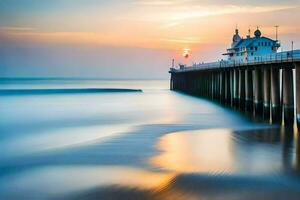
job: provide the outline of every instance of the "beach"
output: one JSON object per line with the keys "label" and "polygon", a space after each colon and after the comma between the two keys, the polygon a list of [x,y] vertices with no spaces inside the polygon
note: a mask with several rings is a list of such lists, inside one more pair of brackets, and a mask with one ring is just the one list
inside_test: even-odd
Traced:
{"label": "beach", "polygon": [[[210,199],[297,199],[300,194],[300,140],[297,130],[293,127],[286,128],[254,120],[238,111],[227,108],[215,102],[169,90],[169,80],[65,80],[48,80],[17,79],[19,80],[0,80],[0,108],[1,112],[0,121],[0,199]],[[8,91],[27,90],[19,94]],[[88,91],[92,88],[97,90]]]}

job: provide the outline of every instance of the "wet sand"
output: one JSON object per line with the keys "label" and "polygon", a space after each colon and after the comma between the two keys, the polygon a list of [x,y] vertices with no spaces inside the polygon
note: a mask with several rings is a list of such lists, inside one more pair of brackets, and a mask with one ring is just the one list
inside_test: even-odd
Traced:
{"label": "wet sand", "polygon": [[[300,188],[299,164],[300,162],[299,133],[294,129],[287,129],[259,121],[255,122],[240,113],[203,99],[168,91],[168,81],[165,86],[152,88],[153,82],[144,82],[143,93],[112,93],[76,95],[72,94],[30,95],[5,95],[0,98],[0,108],[3,115],[0,115],[0,199],[130,199],[280,199],[298,199]],[[83,84],[88,88],[94,88],[104,84],[118,88],[125,85],[136,88],[137,82],[104,82],[75,82],[78,87]],[[53,82],[41,86],[29,85],[38,88],[43,87],[54,88],[58,85],[68,88],[74,88],[74,83]],[[29,87],[27,83],[20,88]],[[9,83],[9,88],[14,87]]]}

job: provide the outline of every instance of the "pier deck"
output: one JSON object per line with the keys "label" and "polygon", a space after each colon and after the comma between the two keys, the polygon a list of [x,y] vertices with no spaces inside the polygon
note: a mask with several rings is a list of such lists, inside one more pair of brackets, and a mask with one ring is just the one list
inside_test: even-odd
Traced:
{"label": "pier deck", "polygon": [[[170,89],[179,91],[199,96],[218,101],[223,104],[238,108],[243,111],[253,111],[256,116],[262,116],[266,121],[275,122],[284,122],[286,125],[294,123],[297,118],[298,128],[300,124],[300,51],[294,53],[280,56],[276,55],[263,58],[254,61],[242,62],[219,61],[214,63],[198,64],[180,69],[171,68],[169,72],[171,72]],[[296,96],[296,103],[294,100]]]}

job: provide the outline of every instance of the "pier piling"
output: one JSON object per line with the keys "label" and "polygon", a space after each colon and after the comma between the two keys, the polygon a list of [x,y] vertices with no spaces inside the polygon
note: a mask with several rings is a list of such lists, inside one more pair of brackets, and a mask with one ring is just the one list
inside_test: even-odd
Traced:
{"label": "pier piling", "polygon": [[[300,58],[297,61],[293,60],[261,62],[252,64],[251,63],[241,64],[234,64],[230,66],[217,65],[211,69],[210,67],[205,68],[171,69],[170,90],[179,91],[213,100],[232,107],[238,108],[243,111],[251,112],[256,117],[263,117],[266,122],[279,123],[283,120],[285,125],[292,125],[295,121],[300,128]],[[294,81],[294,69],[296,73],[296,77]],[[294,83],[296,80],[296,93]],[[296,107],[296,116],[295,113],[295,105]],[[296,96],[296,103],[294,99]]]}
{"label": "pier piling", "polygon": [[245,72],[245,88],[246,86],[245,91],[245,106],[247,111],[252,111],[253,107],[253,80],[252,71],[251,69],[247,69]]}
{"label": "pier piling", "polygon": [[238,106],[239,104],[239,69],[234,69],[234,106]]}
{"label": "pier piling", "polygon": [[230,76],[230,72],[231,71],[227,70],[225,72],[226,79],[225,77],[226,81],[226,88],[225,101],[227,105],[231,105],[231,89]]}
{"label": "pier piling", "polygon": [[281,108],[282,108],[281,104],[280,95],[280,71],[278,67],[272,66],[271,69],[271,108],[272,118],[272,122],[280,122],[280,121],[282,118],[282,112]]}
{"label": "pier piling", "polygon": [[240,69],[239,72],[239,107],[242,111],[245,107],[245,71],[244,69]]}
{"label": "pier piling", "polygon": [[296,99],[297,105],[296,103],[297,107],[297,121],[299,131],[300,129],[300,64],[298,63],[295,64],[296,74]]}
{"label": "pier piling", "polygon": [[263,111],[263,86],[262,73],[261,66],[257,66],[259,67],[255,68],[254,75],[254,105],[255,115],[262,115]]}
{"label": "pier piling", "polygon": [[221,91],[221,103],[224,103],[225,104],[226,86],[226,75],[225,71],[222,70],[221,73],[221,85],[220,83]]}
{"label": "pier piling", "polygon": [[269,121],[270,119],[270,103],[271,85],[270,76],[271,76],[270,72],[270,68],[269,67],[265,67],[263,70],[263,101],[264,99],[263,106],[264,104],[263,112],[263,116],[266,121]]}
{"label": "pier piling", "polygon": [[230,105],[233,106],[234,102],[233,103],[234,99],[234,70],[230,69],[230,88],[231,94],[230,101]]}
{"label": "pier piling", "polygon": [[292,124],[294,120],[294,95],[293,76],[293,72],[292,68],[287,68],[283,69],[283,100],[284,118],[284,123],[288,125]]}

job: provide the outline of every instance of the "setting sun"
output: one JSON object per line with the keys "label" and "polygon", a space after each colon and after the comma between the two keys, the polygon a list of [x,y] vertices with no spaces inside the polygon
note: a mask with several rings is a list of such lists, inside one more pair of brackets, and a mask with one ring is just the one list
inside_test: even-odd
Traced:
{"label": "setting sun", "polygon": [[186,48],[183,50],[183,57],[187,59],[188,57],[189,59],[189,53],[190,55],[189,51],[190,53],[190,49]]}

